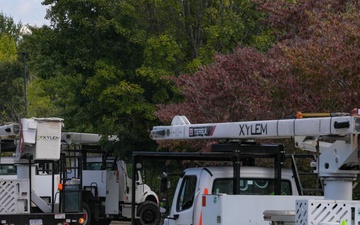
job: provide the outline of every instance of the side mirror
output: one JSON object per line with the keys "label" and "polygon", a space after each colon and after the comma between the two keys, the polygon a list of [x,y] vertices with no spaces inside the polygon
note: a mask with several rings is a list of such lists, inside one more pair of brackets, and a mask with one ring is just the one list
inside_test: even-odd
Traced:
{"label": "side mirror", "polygon": [[137,171],[138,170],[142,170],[142,166],[144,166],[140,163],[137,163],[136,166]]}
{"label": "side mirror", "polygon": [[162,214],[166,214],[168,211],[169,210],[168,205],[168,193],[170,186],[170,182],[168,178],[168,174],[164,172],[158,178],[160,181],[160,189],[159,187],[160,195],[160,211]]}
{"label": "side mirror", "polygon": [[141,173],[138,169],[138,171],[136,171],[136,184],[138,185],[143,184],[143,178]]}
{"label": "side mirror", "polygon": [[167,192],[168,186],[168,180],[166,176],[165,178],[161,179],[160,184],[160,192],[165,193]]}
{"label": "side mirror", "polygon": [[163,193],[167,193],[167,191],[170,187],[170,184],[168,180],[168,176],[167,173],[163,172],[163,174],[159,176],[160,182],[160,192]]}

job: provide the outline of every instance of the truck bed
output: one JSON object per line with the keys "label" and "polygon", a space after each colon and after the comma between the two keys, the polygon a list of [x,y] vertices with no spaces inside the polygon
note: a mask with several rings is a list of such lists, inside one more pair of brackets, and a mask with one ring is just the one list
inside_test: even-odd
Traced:
{"label": "truck bed", "polygon": [[[307,196],[275,196],[271,195],[265,196],[243,195],[204,195],[202,213],[203,224],[210,225],[219,225],[240,224],[238,225],[246,224],[269,225],[269,221],[264,221],[264,212],[267,210],[295,210],[296,206],[296,200],[307,199],[323,199],[323,197]],[[204,202],[205,199],[206,205]]]}

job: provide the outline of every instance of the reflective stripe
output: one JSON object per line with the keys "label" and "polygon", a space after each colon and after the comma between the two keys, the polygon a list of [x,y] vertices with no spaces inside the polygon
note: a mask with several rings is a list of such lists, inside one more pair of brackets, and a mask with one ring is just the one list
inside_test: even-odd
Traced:
{"label": "reflective stripe", "polygon": [[[202,209],[200,213],[199,225],[202,225]],[[204,188],[204,194],[208,194],[208,189],[206,188]]]}

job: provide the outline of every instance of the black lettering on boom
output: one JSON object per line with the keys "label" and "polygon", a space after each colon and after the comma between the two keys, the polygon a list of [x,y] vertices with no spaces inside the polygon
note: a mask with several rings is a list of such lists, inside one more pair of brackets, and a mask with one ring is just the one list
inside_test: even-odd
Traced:
{"label": "black lettering on boom", "polygon": [[245,124],[240,124],[239,127],[240,129],[239,136],[245,136],[256,135],[260,135],[267,134],[267,124],[253,124],[249,125]]}

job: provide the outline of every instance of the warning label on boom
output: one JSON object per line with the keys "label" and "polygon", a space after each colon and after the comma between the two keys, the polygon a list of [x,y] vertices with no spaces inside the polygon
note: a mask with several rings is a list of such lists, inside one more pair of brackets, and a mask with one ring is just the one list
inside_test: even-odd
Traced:
{"label": "warning label on boom", "polygon": [[189,130],[189,137],[193,137],[206,136],[212,136],[215,129],[215,126],[204,126],[202,127],[190,127]]}

